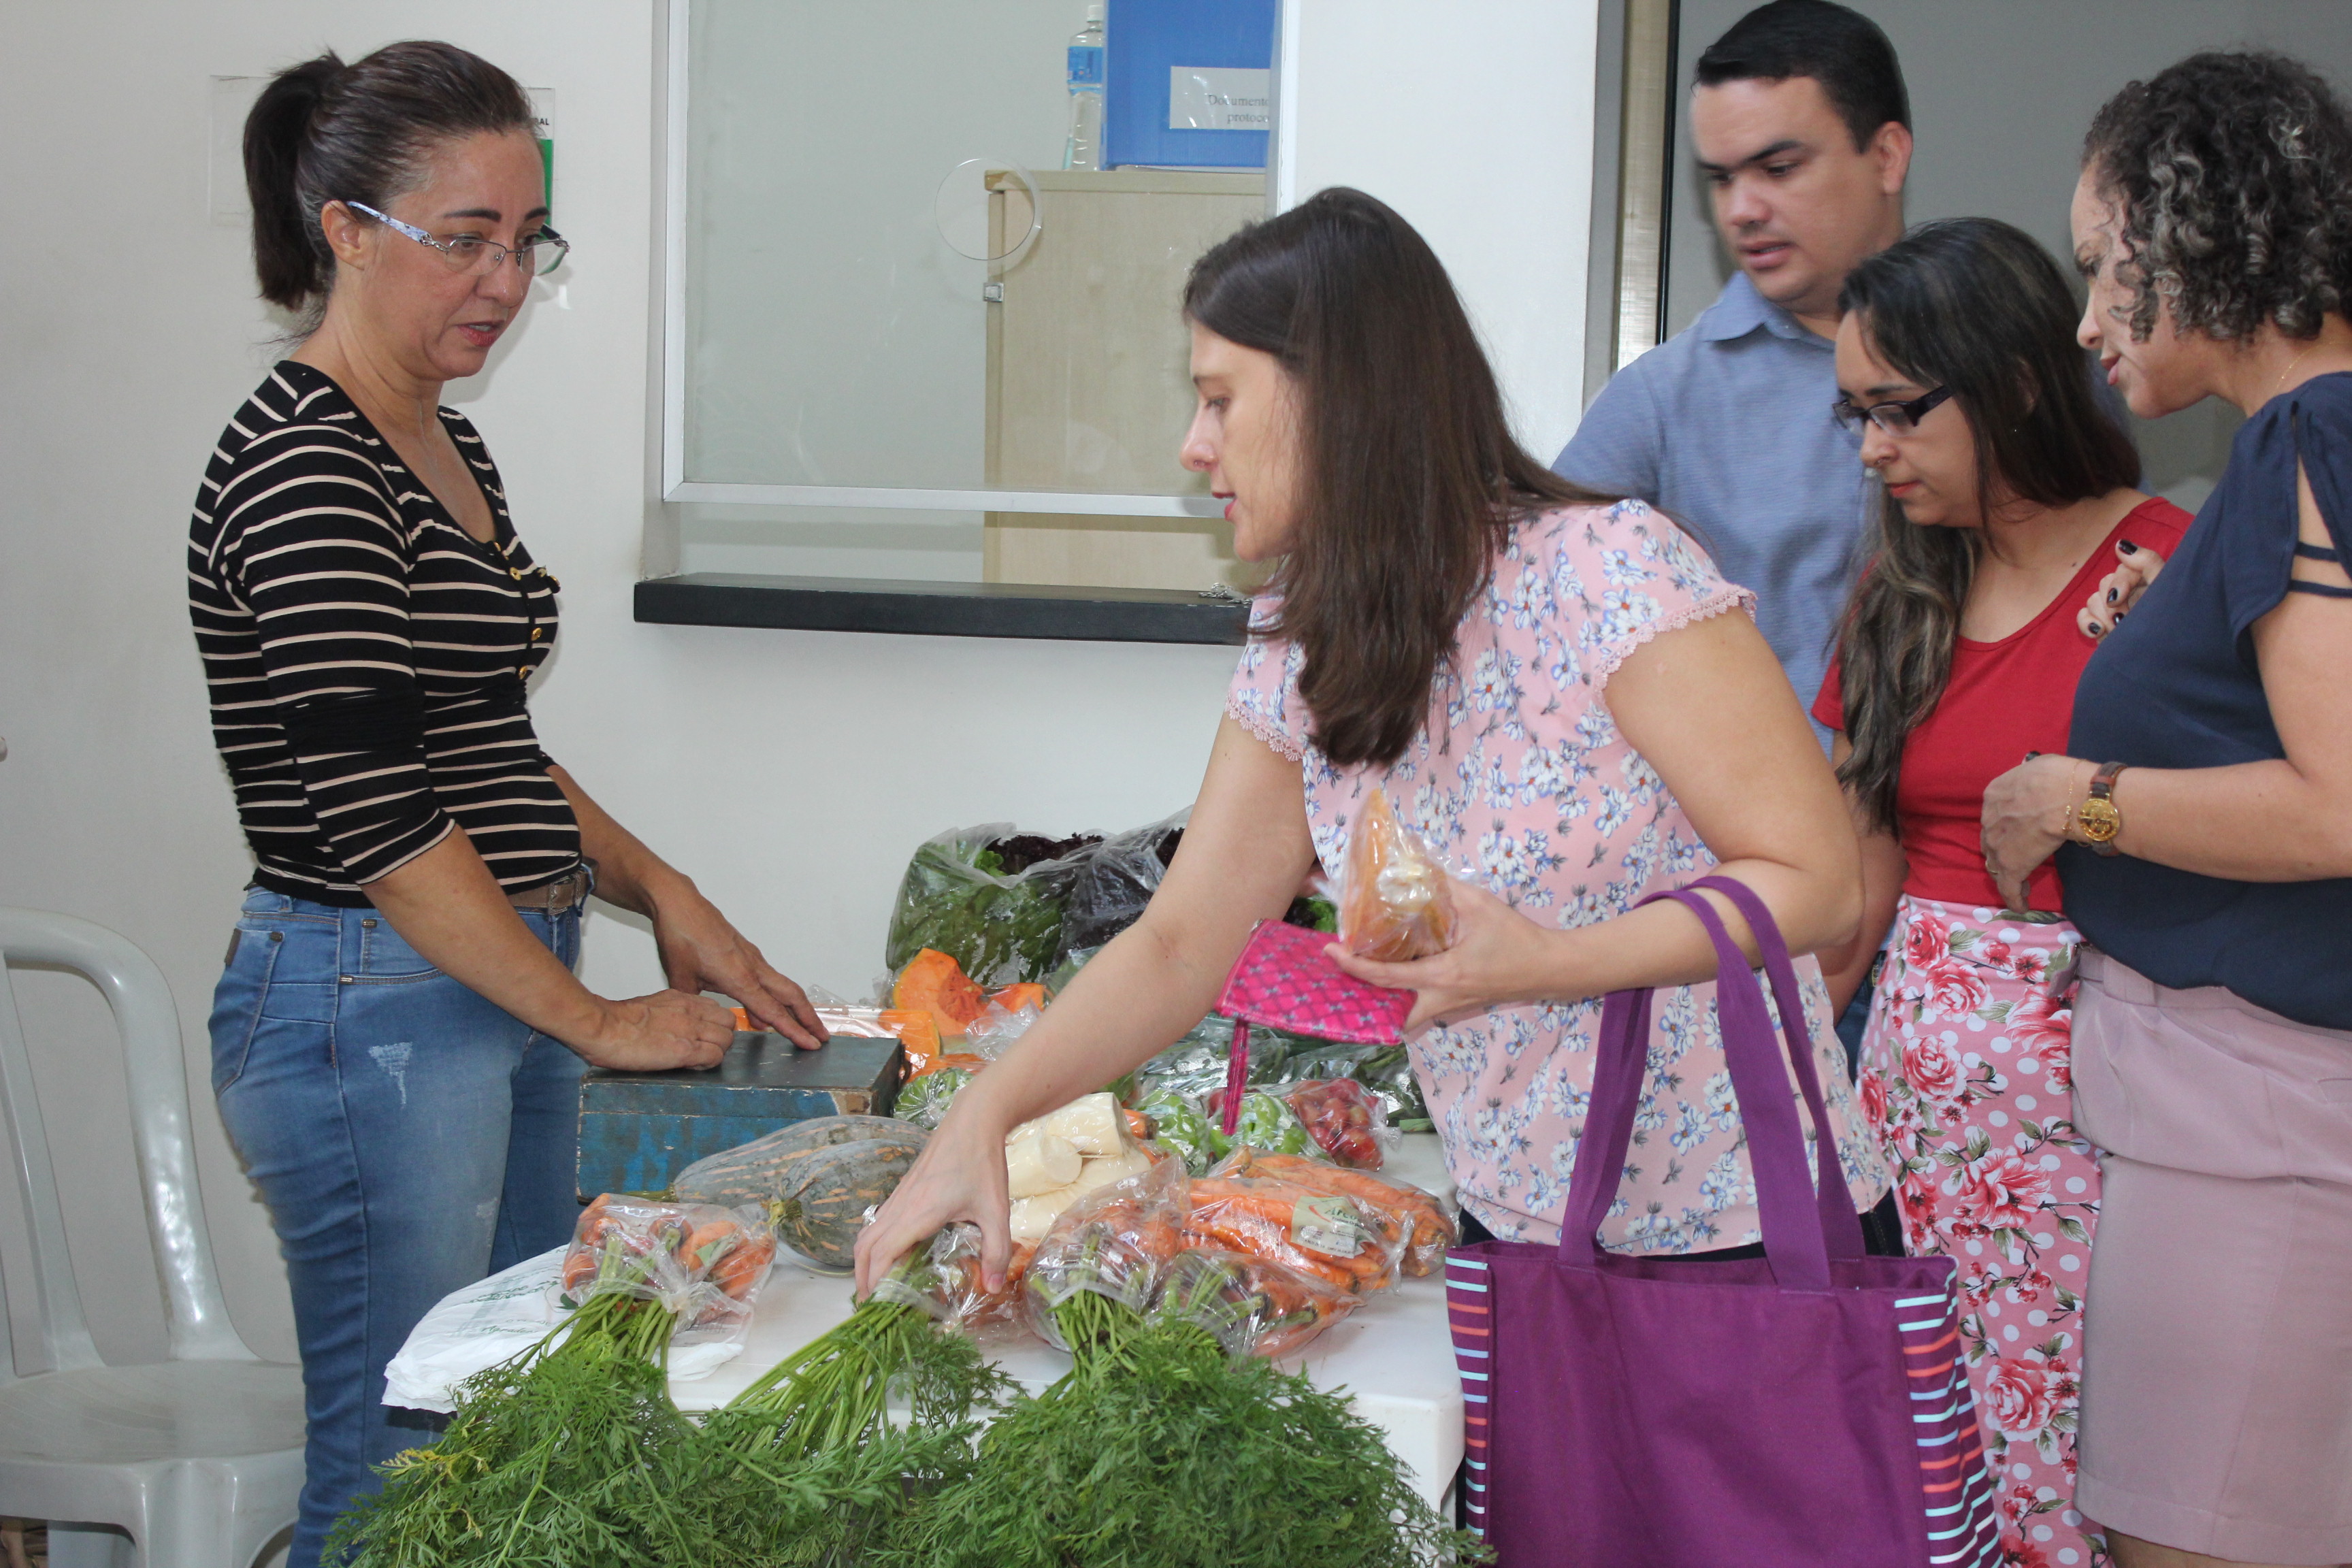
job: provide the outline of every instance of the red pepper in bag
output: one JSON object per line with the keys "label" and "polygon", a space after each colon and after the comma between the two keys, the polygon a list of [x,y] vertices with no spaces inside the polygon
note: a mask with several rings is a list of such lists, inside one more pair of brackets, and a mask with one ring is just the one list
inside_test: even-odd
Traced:
{"label": "red pepper in bag", "polygon": [[1378,1135],[1386,1126],[1386,1109],[1361,1085],[1351,1079],[1306,1080],[1286,1093],[1287,1101],[1317,1144],[1339,1164],[1359,1169],[1377,1169],[1383,1163],[1384,1149]]}

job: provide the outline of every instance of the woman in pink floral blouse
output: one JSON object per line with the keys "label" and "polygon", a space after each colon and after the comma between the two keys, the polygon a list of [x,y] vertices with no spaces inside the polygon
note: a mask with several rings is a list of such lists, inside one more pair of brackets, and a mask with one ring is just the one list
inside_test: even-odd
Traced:
{"label": "woman in pink floral blouse", "polygon": [[[1239,555],[1280,563],[1258,609],[1183,845],[1143,920],[1104,950],[995,1068],[971,1083],[858,1245],[860,1287],[948,1221],[977,1221],[992,1275],[1007,1258],[1003,1134],[1012,1125],[1108,1081],[1177,1037],[1206,1011],[1255,922],[1280,916],[1311,866],[1337,871],[1361,802],[1381,788],[1455,871],[1461,937],[1444,954],[1396,965],[1333,954],[1361,977],[1419,993],[1407,1034],[1465,1207],[1497,1235],[1555,1238],[1589,1093],[1601,995],[1622,987],[1661,987],[1634,1144],[1604,1238],[1618,1249],[1676,1254],[1740,1247],[1759,1239],[1755,1194],[1713,1008],[1714,952],[1697,920],[1671,900],[1636,909],[1645,896],[1720,869],[1754,888],[1797,952],[1850,938],[1860,912],[1858,852],[1834,781],[1739,589],[1672,522],[1639,503],[1586,496],[1543,469],[1510,437],[1496,383],[1443,268],[1411,226],[1371,197],[1335,189],[1225,241],[1197,264],[1185,298],[1200,406],[1182,455],[1226,500]],[[1872,1208],[1887,1186],[1874,1139],[1853,1109],[1818,966],[1800,962],[1833,1139],[1857,1209]],[[1743,942],[1746,922],[1714,900]]]}

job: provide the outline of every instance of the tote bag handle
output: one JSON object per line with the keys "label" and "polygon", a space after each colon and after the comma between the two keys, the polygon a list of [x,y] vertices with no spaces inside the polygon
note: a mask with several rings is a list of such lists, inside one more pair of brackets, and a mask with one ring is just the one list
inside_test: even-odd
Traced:
{"label": "tote bag handle", "polygon": [[[1836,1158],[1803,1016],[1802,1001],[1784,942],[1763,903],[1751,890],[1728,878],[1710,878],[1695,886],[1715,888],[1735,901],[1757,935],[1787,1032],[1789,1058],[1816,1129],[1816,1183],[1808,1180],[1803,1142],[1780,1047],[1754,974],[1710,904],[1693,889],[1654,894],[1686,905],[1706,928],[1718,955],[1717,1006],[1724,1050],[1747,1138],[1768,1262],[1781,1289],[1827,1290],[1830,1257],[1861,1258],[1863,1237]],[[1601,1255],[1596,1235],[1621,1179],[1648,1057],[1653,993],[1644,989],[1613,993],[1604,1004],[1591,1101],[1571,1177],[1560,1243],[1560,1261],[1568,1266],[1594,1267]]]}
{"label": "tote bag handle", "polygon": [[[1690,889],[1712,889],[1725,894],[1742,913],[1757,938],[1775,998],[1790,1063],[1815,1131],[1815,1200],[1829,1257],[1857,1260],[1866,1252],[1861,1224],[1847,1189],[1830,1127],[1801,989],[1787,945],[1762,899],[1742,882],[1718,875],[1698,879]],[[1718,938],[1719,958],[1727,939]],[[1706,910],[1701,918],[1706,921],[1714,911]]]}

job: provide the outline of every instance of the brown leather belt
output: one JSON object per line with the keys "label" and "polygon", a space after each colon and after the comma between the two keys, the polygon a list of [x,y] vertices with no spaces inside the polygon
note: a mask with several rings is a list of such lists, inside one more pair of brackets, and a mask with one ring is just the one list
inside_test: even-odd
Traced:
{"label": "brown leather belt", "polygon": [[517,908],[559,913],[584,903],[593,888],[595,880],[593,862],[584,858],[572,871],[556,881],[508,895],[509,901]]}

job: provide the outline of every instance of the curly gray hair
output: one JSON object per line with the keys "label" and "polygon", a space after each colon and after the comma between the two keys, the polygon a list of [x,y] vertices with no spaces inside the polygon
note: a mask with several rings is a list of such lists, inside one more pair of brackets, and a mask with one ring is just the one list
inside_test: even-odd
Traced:
{"label": "curly gray hair", "polygon": [[2297,340],[2315,337],[2328,314],[2345,314],[2352,290],[2352,120],[2326,81],[2301,62],[2274,53],[2246,51],[2194,54],[2145,82],[2131,82],[2098,110],[2086,138],[2083,160],[2100,193],[2120,207],[2128,255],[2119,275],[2137,289],[2130,324],[2134,339],[2145,341],[2157,322],[2160,304],[2168,305],[2176,328],[2225,340],[2244,339],[2267,322]]}

